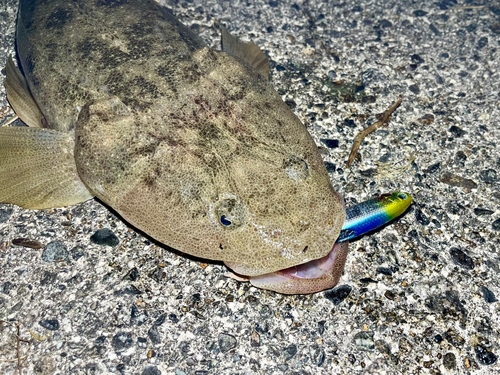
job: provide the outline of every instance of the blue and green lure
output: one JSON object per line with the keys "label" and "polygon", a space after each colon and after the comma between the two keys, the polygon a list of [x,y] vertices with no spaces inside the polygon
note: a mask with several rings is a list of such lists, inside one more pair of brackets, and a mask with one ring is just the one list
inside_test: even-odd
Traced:
{"label": "blue and green lure", "polygon": [[396,192],[391,194],[385,194],[373,199],[361,203],[346,209],[346,219],[339,236],[337,243],[353,239],[359,237],[384,225],[398,217],[405,212],[412,202],[412,198],[410,194],[403,192]]}

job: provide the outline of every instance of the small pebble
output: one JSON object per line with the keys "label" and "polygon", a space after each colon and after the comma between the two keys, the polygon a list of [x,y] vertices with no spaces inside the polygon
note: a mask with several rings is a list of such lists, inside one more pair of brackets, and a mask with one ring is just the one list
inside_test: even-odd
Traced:
{"label": "small pebble", "polygon": [[161,342],[161,337],[159,333],[158,329],[156,325],[153,325],[148,331],[148,336],[153,343],[156,344],[160,344]]}
{"label": "small pebble", "polygon": [[430,220],[429,219],[420,209],[416,209],[415,212],[415,217],[418,223],[424,226],[426,226],[430,224]]}
{"label": "small pebble", "polygon": [[284,357],[286,361],[290,360],[292,358],[296,355],[297,351],[297,346],[294,344],[292,344],[284,349]]}
{"label": "small pebble", "polygon": [[155,366],[148,366],[143,370],[142,375],[162,375],[160,370]]}
{"label": "small pebble", "polygon": [[111,344],[115,351],[119,351],[124,350],[130,348],[133,344],[133,340],[131,334],[127,332],[121,331],[120,330],[113,338]]}
{"label": "small pebble", "polygon": [[80,246],[76,246],[70,250],[70,253],[73,259],[74,260],[76,261],[85,255],[84,249]]}
{"label": "small pebble", "polygon": [[354,337],[354,342],[357,348],[361,350],[367,351],[368,350],[372,350],[375,348],[375,344],[373,339],[374,335],[374,332],[370,331],[362,331],[357,333]]}
{"label": "small pebble", "polygon": [[44,249],[41,256],[43,261],[48,262],[67,261],[69,258],[69,253],[65,244],[61,241],[56,240],[49,243]]}
{"label": "small pebble", "polygon": [[466,268],[470,270],[474,269],[474,263],[471,257],[466,254],[461,250],[457,248],[451,248],[450,250],[450,254],[455,263]]}
{"label": "small pebble", "polygon": [[58,330],[60,326],[58,320],[54,319],[49,319],[47,320],[43,320],[39,321],[39,325],[46,329],[53,331],[54,331]]}
{"label": "small pebble", "polygon": [[412,13],[417,17],[422,17],[428,14],[427,13],[427,12],[423,10],[417,10]]}
{"label": "small pebble", "polygon": [[478,362],[484,365],[491,365],[496,362],[498,357],[492,352],[488,350],[483,346],[478,344],[475,348],[476,357],[478,360]]}
{"label": "small pebble", "polygon": [[494,183],[498,181],[497,172],[493,169],[486,169],[488,170],[484,170],[479,173],[479,178],[483,181],[487,183]]}
{"label": "small pebble", "polygon": [[460,128],[454,125],[452,126],[451,126],[449,130],[453,135],[457,137],[461,137],[465,134],[467,133],[467,132]]}
{"label": "small pebble", "polygon": [[339,305],[344,299],[348,297],[352,290],[352,287],[348,285],[342,285],[326,291],[324,293],[324,297],[333,302],[334,305]]}
{"label": "small pebble", "polygon": [[492,223],[492,229],[497,230],[495,231],[500,231],[500,218],[496,220]]}
{"label": "small pebble", "polygon": [[4,209],[0,209],[0,223],[4,223],[8,221],[11,216],[13,212],[13,208],[2,208]]}
{"label": "small pebble", "polygon": [[489,303],[497,302],[498,300],[493,292],[486,287],[487,286],[482,286],[481,289],[481,291],[486,302]]}
{"label": "small pebble", "polygon": [[237,346],[237,342],[236,338],[232,335],[224,333],[220,333],[218,337],[218,342],[220,350],[223,353],[227,352]]}
{"label": "small pebble", "polygon": [[443,364],[446,369],[450,371],[456,369],[456,357],[454,353],[448,352],[443,357]]}
{"label": "small pebble", "polygon": [[482,208],[474,208],[474,214],[477,216],[489,216],[493,214],[494,212],[494,211]]}
{"label": "small pebble", "polygon": [[330,139],[321,139],[319,140],[329,148],[331,149],[336,148],[339,146],[339,142],[338,140]]}
{"label": "small pebble", "polygon": [[444,173],[440,180],[440,182],[447,184],[451,186],[461,187],[468,190],[477,188],[477,184],[472,180],[470,179],[466,179],[457,175],[453,174],[449,172],[445,172],[447,173]]}
{"label": "small pebble", "polygon": [[90,238],[91,242],[95,244],[105,246],[109,246],[113,247],[119,245],[119,240],[117,236],[108,228],[102,228],[104,229],[97,230]]}

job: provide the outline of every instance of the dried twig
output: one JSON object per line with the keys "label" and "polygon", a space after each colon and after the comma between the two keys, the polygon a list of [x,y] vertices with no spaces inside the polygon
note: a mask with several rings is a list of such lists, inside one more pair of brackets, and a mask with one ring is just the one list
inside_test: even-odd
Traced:
{"label": "dried twig", "polygon": [[[27,358],[29,353],[30,347],[28,347],[28,352],[25,356],[21,356],[21,341],[26,343],[31,344],[31,342],[20,337],[20,332],[21,324],[18,322],[16,325],[17,332],[16,337],[16,359],[0,359],[0,362],[17,362],[17,367],[14,375],[18,374],[22,375],[22,371],[23,365]],[[2,325],[5,323],[10,324],[10,322],[0,320],[0,324]]]}
{"label": "dried twig", "polygon": [[368,135],[386,124],[387,121],[390,116],[398,107],[401,103],[402,99],[402,96],[399,96],[399,98],[383,115],[381,120],[375,123],[362,131],[356,136],[347,162],[346,167],[350,167],[364,138]]}

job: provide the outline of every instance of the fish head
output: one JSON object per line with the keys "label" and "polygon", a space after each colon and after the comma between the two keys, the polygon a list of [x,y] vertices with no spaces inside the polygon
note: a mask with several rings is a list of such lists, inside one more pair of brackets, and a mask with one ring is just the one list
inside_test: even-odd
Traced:
{"label": "fish head", "polygon": [[115,97],[82,107],[76,129],[76,146],[75,157],[80,177],[92,193],[114,209],[127,221],[157,240],[175,249],[198,257],[223,261],[236,273],[250,277],[266,274],[296,266],[327,256],[331,252],[345,219],[345,208],[342,197],[334,190],[316,144],[301,122],[262,76],[229,56],[215,56],[212,50],[209,63],[200,58],[199,65],[212,64],[205,75],[183,90],[175,100],[143,112],[128,108]]}

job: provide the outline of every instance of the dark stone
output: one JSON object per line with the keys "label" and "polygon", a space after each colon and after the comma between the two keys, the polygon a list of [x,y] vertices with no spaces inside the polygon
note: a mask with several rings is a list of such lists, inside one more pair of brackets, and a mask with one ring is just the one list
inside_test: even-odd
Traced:
{"label": "dark stone", "polygon": [[477,184],[472,180],[470,179],[466,179],[457,175],[453,174],[449,172],[445,172],[447,173],[444,173],[440,180],[440,182],[453,186],[461,187],[467,189],[473,189],[477,188]]}
{"label": "dark stone", "polygon": [[39,325],[46,329],[53,331],[57,331],[60,327],[58,320],[54,319],[49,319],[47,320],[43,320],[39,321]]}
{"label": "dark stone", "polygon": [[97,230],[90,238],[91,242],[95,244],[105,246],[109,246],[113,247],[119,245],[119,240],[115,234],[108,228],[102,228],[104,229]]}
{"label": "dark stone", "polygon": [[275,67],[277,71],[285,71],[286,69],[285,67],[279,64],[277,65],[275,66],[277,67]]}
{"label": "dark stone", "polygon": [[409,88],[409,90],[413,93],[417,95],[420,93],[420,90],[418,86],[416,85],[410,85]]}
{"label": "dark stone", "polygon": [[379,282],[369,277],[365,278],[362,278],[358,280],[363,284],[377,283]]}
{"label": "dark stone", "polygon": [[431,23],[429,26],[429,28],[436,36],[440,36],[441,34],[441,32]]}
{"label": "dark stone", "polygon": [[492,169],[486,169],[488,170],[484,170],[479,173],[479,178],[483,181],[487,183],[494,183],[498,181],[497,173],[496,170]]}
{"label": "dark stone", "polygon": [[424,63],[424,59],[422,59],[420,55],[416,54],[413,54],[411,57],[411,61],[416,64],[420,64]]}
{"label": "dark stone", "polygon": [[496,220],[492,223],[492,229],[497,230],[495,231],[500,231],[500,218]]}
{"label": "dark stone", "polygon": [[279,2],[277,1],[269,1],[269,5],[272,7],[277,7],[279,6]]}
{"label": "dark stone", "polygon": [[477,49],[481,50],[482,49],[486,46],[488,45],[488,38],[486,37],[481,37],[478,41],[477,45]]}
{"label": "dark stone", "polygon": [[478,344],[475,348],[476,357],[479,363],[483,365],[490,365],[496,362],[498,357],[492,352],[488,350],[483,346]]}
{"label": "dark stone", "polygon": [[377,274],[382,274],[388,276],[392,276],[393,272],[390,268],[384,267],[378,267],[376,271]]}
{"label": "dark stone", "polygon": [[153,324],[153,325],[158,327],[159,326],[160,326],[165,322],[166,318],[166,314],[163,314],[161,315],[157,318]]}
{"label": "dark stone", "polygon": [[220,333],[218,337],[218,341],[219,347],[222,353],[225,353],[234,348],[237,346],[237,342],[236,338],[232,335],[224,333]]}
{"label": "dark stone", "polygon": [[457,0],[442,0],[442,1],[435,3],[441,10],[447,10],[458,5]]}
{"label": "dark stone", "polygon": [[351,119],[344,119],[343,124],[345,126],[352,128],[356,128],[356,126],[355,122]]}
{"label": "dark stone", "polygon": [[170,313],[168,317],[170,321],[174,323],[178,323],[179,319],[178,319],[177,315],[172,313],[171,315]]}
{"label": "dark stone", "polygon": [[483,292],[483,297],[487,303],[491,303],[499,301],[498,300],[493,292],[486,287],[487,286],[482,286],[481,289],[482,294]]}
{"label": "dark stone", "polygon": [[418,223],[425,226],[430,224],[430,221],[428,217],[419,209],[415,209],[415,217]]}
{"label": "dark stone", "polygon": [[378,22],[378,26],[381,28],[389,28],[393,26],[392,22],[386,19],[383,19]]}
{"label": "dark stone", "polygon": [[141,348],[146,348],[147,346],[147,339],[143,337],[138,337],[137,341],[137,345]]}
{"label": "dark stone", "polygon": [[106,341],[106,337],[104,336],[100,336],[98,337],[93,341],[97,344],[102,344]]}
{"label": "dark stone", "polygon": [[336,165],[330,162],[324,162],[326,168],[329,174],[330,173],[334,173],[336,169]]}
{"label": "dark stone", "polygon": [[323,334],[325,330],[325,327],[326,321],[324,320],[318,322],[318,332],[321,336]]}
{"label": "dark stone", "polygon": [[434,336],[434,341],[439,344],[444,340],[442,336],[438,334]]}
{"label": "dark stone", "polygon": [[335,71],[331,70],[327,72],[327,74],[330,79],[335,80],[337,77],[337,73]]}
{"label": "dark stone", "polygon": [[467,133],[467,132],[460,128],[454,125],[450,127],[449,131],[456,137],[461,137],[465,134]]}
{"label": "dark stone", "polygon": [[348,297],[352,290],[352,287],[346,284],[347,285],[342,285],[326,291],[324,293],[324,297],[333,302],[334,305],[339,305],[344,299]]}
{"label": "dark stone", "polygon": [[124,350],[130,348],[133,344],[133,340],[131,334],[127,332],[121,331],[120,330],[113,338],[111,343],[114,350],[118,352],[119,351]]}
{"label": "dark stone", "polygon": [[0,223],[4,223],[8,221],[14,211],[13,208],[2,208],[4,209],[0,209]]}
{"label": "dark stone", "polygon": [[84,249],[80,246],[76,246],[70,250],[70,253],[73,259],[74,260],[76,261],[85,255]]}
{"label": "dark stone", "polygon": [[44,249],[41,256],[42,260],[46,262],[67,261],[69,257],[69,253],[64,243],[61,241],[56,240],[49,243]]}
{"label": "dark stone", "polygon": [[15,286],[9,281],[5,281],[2,287],[2,293],[7,294],[9,294],[10,290]]}
{"label": "dark stone", "polygon": [[374,83],[384,82],[387,78],[387,76],[379,70],[374,68],[369,68],[361,73],[361,77],[362,81],[365,86],[368,86]]}
{"label": "dark stone", "polygon": [[446,369],[450,371],[456,369],[456,357],[454,353],[448,352],[443,357],[443,364]]}
{"label": "dark stone", "polygon": [[153,343],[156,344],[160,344],[161,342],[161,337],[159,333],[158,329],[156,325],[153,325],[148,331],[148,336]]}
{"label": "dark stone", "polygon": [[339,142],[338,140],[328,139],[321,139],[319,140],[329,148],[331,149],[336,148],[339,146]]}
{"label": "dark stone", "polygon": [[427,173],[431,174],[436,172],[440,168],[441,164],[442,163],[437,163],[428,167],[425,171]]}
{"label": "dark stone", "polygon": [[146,311],[140,311],[136,304],[134,303],[131,308],[131,323],[135,324],[139,326],[143,325],[148,319],[148,316]]}
{"label": "dark stone", "polygon": [[450,250],[450,254],[455,263],[466,268],[470,270],[474,269],[474,263],[471,257],[470,257],[461,250],[457,248],[451,248]]}
{"label": "dark stone", "polygon": [[137,268],[135,267],[131,269],[130,269],[128,273],[126,275],[124,279],[126,280],[133,281],[137,281],[137,280],[139,276],[139,272]]}
{"label": "dark stone", "polygon": [[482,208],[474,208],[474,214],[477,216],[489,216],[493,214],[494,212],[494,211]]}
{"label": "dark stone", "polygon": [[290,360],[292,358],[296,355],[297,351],[297,346],[294,344],[292,344],[284,349],[284,357],[286,361]]}
{"label": "dark stone", "polygon": [[417,17],[422,17],[428,14],[426,13],[428,12],[421,10],[417,10],[412,13]]}
{"label": "dark stone", "polygon": [[155,366],[148,366],[143,370],[142,375],[162,375],[161,371]]}
{"label": "dark stone", "polygon": [[363,331],[356,333],[353,339],[353,340],[355,344],[358,349],[366,351],[368,350],[372,350],[375,348],[375,344],[373,339],[374,335],[374,332],[370,331]]}
{"label": "dark stone", "polygon": [[129,286],[124,288],[125,289],[115,291],[114,290],[113,295],[118,296],[125,295],[129,295],[136,296],[141,294],[143,293],[139,290],[133,285]]}

